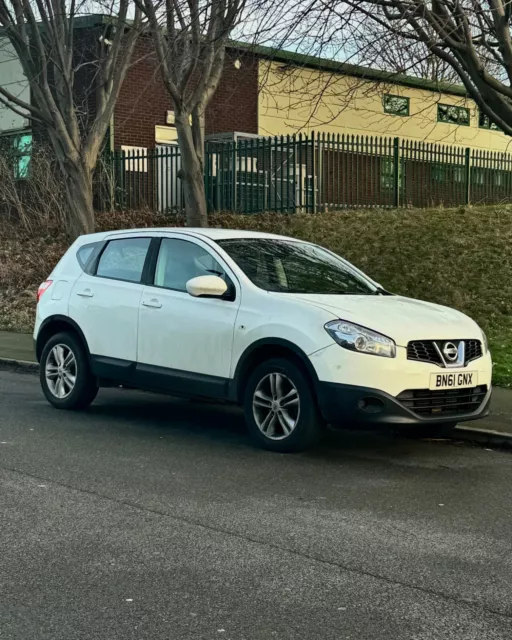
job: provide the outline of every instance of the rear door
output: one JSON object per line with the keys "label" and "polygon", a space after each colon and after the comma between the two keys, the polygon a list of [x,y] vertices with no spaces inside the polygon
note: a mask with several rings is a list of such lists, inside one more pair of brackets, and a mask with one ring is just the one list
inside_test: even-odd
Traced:
{"label": "rear door", "polygon": [[87,341],[95,366],[98,362],[112,366],[112,371],[95,371],[100,375],[117,377],[116,368],[123,369],[136,362],[139,310],[143,287],[143,276],[149,260],[149,250],[153,238],[140,236],[121,237],[115,236],[107,240],[93,267],[78,278],[71,293],[69,307],[69,315],[81,328]]}

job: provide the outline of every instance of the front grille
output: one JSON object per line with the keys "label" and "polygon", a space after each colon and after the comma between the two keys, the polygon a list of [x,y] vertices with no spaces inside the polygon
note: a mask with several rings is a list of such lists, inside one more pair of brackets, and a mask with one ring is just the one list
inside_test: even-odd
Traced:
{"label": "front grille", "polygon": [[[445,364],[439,352],[442,348],[446,341],[420,340],[408,342],[407,349],[407,359],[423,362],[435,364],[444,368]],[[466,364],[483,356],[482,345],[479,340],[472,339],[470,340],[465,340],[465,364]],[[455,340],[453,342],[457,345],[461,341]],[[438,350],[435,343],[437,341]]]}
{"label": "front grille", "polygon": [[482,356],[482,343],[478,340],[466,340],[466,363],[479,358]]}
{"label": "front grille", "polygon": [[471,413],[475,411],[479,408],[483,401],[487,392],[487,388],[484,384],[473,388],[438,390],[434,391],[428,390],[406,390],[396,397],[404,406],[420,416],[425,417],[454,416]]}
{"label": "front grille", "polygon": [[407,350],[407,358],[410,360],[415,360],[423,362],[432,363],[442,366],[444,364],[435,346],[433,341],[413,341],[408,343]]}

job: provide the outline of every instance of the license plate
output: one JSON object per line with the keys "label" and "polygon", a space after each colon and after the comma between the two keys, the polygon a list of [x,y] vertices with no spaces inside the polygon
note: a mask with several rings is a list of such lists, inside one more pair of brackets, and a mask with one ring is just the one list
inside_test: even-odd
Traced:
{"label": "license plate", "polygon": [[464,388],[474,387],[478,385],[478,372],[475,371],[471,372],[447,373],[439,373],[431,374],[430,379],[430,390],[438,390]]}

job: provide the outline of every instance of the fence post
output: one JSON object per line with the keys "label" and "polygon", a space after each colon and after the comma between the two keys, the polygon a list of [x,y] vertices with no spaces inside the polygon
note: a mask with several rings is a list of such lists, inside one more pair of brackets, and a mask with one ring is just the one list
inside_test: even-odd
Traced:
{"label": "fence post", "polygon": [[207,142],[205,142],[204,149],[204,173],[205,195],[206,205],[208,214],[211,210],[211,206],[209,198],[210,192],[210,173],[209,160],[210,162],[208,146]]}
{"label": "fence post", "polygon": [[237,186],[238,172],[237,168],[238,154],[238,141],[235,137],[233,141],[232,160],[232,164],[233,168],[232,173],[232,202],[231,209],[233,212],[237,211]]}
{"label": "fence post", "polygon": [[117,194],[118,185],[120,178],[120,168],[119,155],[115,150],[111,150],[111,157],[110,165],[111,169],[110,182],[108,189],[109,191],[110,203],[110,210],[113,211],[117,208],[117,200],[118,192]]}
{"label": "fence post", "polygon": [[394,193],[394,207],[397,208],[400,206],[400,168],[399,164],[400,160],[399,147],[399,138],[395,136],[393,144],[393,165],[394,173],[393,177]]}
{"label": "fence post", "polygon": [[126,170],[127,158],[130,151],[125,151],[121,150],[120,157],[120,172],[121,194],[122,194],[120,199],[121,203],[121,209],[125,209],[127,205],[127,191]]}
{"label": "fence post", "polygon": [[[309,209],[307,181],[307,176],[306,179],[306,211],[311,211],[311,213],[316,213],[316,203],[315,182],[317,182],[316,165],[316,158],[315,153],[316,149],[315,138],[315,133],[313,130],[310,137],[311,143],[311,180],[313,185],[312,190],[311,209]],[[309,173],[309,169],[306,164],[306,177]],[[308,162],[307,154],[306,156],[306,163]],[[306,140],[307,143],[307,137]]]}
{"label": "fence post", "polygon": [[471,196],[471,186],[470,182],[471,174],[471,167],[470,163],[471,159],[471,155],[470,148],[466,148],[465,151],[465,204],[468,205],[470,204]]}

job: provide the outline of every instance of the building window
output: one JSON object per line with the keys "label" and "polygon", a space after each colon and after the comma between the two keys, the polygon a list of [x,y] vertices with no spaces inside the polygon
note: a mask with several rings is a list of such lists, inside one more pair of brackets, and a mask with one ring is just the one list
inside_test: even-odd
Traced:
{"label": "building window", "polygon": [[458,125],[469,126],[470,122],[470,113],[468,108],[442,104],[438,104],[438,121]]}
{"label": "building window", "polygon": [[493,122],[491,122],[490,118],[484,113],[481,111],[479,111],[479,128],[493,130],[500,130],[498,126]]}
{"label": "building window", "polygon": [[383,100],[384,112],[390,114],[400,116],[409,116],[410,112],[409,108],[410,102],[409,98],[394,95],[386,94]]}
{"label": "building window", "polygon": [[18,135],[13,138],[14,160],[14,174],[16,179],[26,179],[29,177],[30,165],[32,153],[32,133],[27,133]]}

